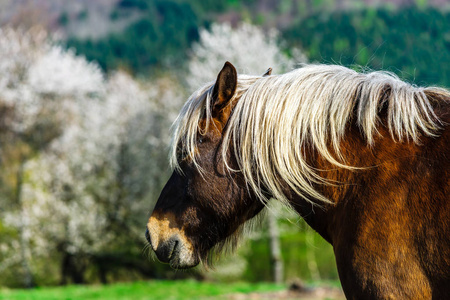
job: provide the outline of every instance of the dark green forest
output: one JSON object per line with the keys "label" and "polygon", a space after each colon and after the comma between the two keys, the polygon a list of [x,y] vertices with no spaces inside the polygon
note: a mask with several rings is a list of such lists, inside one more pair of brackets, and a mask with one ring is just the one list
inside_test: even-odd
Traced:
{"label": "dark green forest", "polygon": [[179,3],[168,1],[123,0],[119,3],[119,7],[111,14],[111,18],[115,19],[123,17],[132,10],[139,10],[142,14],[142,18],[131,24],[122,32],[111,34],[103,39],[94,41],[90,40],[82,41],[70,38],[67,43],[69,47],[75,48],[79,54],[83,54],[90,60],[96,60],[104,70],[108,70],[120,68],[129,70],[135,73],[148,73],[151,67],[174,64],[179,66],[184,58],[183,49],[188,49],[192,42],[198,40],[198,28],[203,25],[197,14],[188,3]]}
{"label": "dark green forest", "polygon": [[337,12],[327,15],[316,14],[300,21],[283,32],[283,36],[290,46],[298,46],[305,50],[310,60],[325,63],[334,63],[351,66],[368,68],[378,70],[382,69],[396,73],[401,77],[420,85],[435,85],[450,86],[450,67],[448,63],[450,59],[450,13],[444,13],[434,9],[419,10],[412,8],[392,11],[387,9],[369,9],[351,12]]}
{"label": "dark green forest", "polygon": [[[436,84],[450,87],[450,67],[447,63],[450,57],[450,13],[431,8],[405,7],[401,8],[383,7],[376,8],[368,7],[355,10],[313,10],[302,7],[295,7],[295,14],[290,13],[292,22],[280,29],[286,53],[293,46],[300,47],[312,62],[335,63],[358,68],[382,69],[396,73],[401,77],[420,85]],[[251,21],[264,27],[270,23],[270,15],[249,14],[255,1],[196,1],[122,0],[111,15],[111,19],[124,17],[132,11],[140,11],[141,18],[130,24],[123,32],[111,34],[99,40],[86,40],[68,39],[67,45],[74,48],[90,60],[97,61],[105,71],[119,68],[127,70],[132,73],[148,75],[165,68],[179,68],[184,66],[190,46],[198,39],[199,28],[207,28],[216,17],[222,14],[233,12],[238,15],[241,21]]]}
{"label": "dark green forest", "polygon": [[209,0],[205,1],[194,1],[136,0],[121,0],[110,16],[111,20],[115,20],[128,17],[132,12],[138,12],[142,17],[132,23],[122,33],[113,33],[100,40],[80,40],[72,38],[67,41],[67,45],[76,49],[78,53],[84,55],[90,60],[96,61],[105,70],[121,68],[139,74],[149,74],[156,68],[163,68],[169,66],[180,67],[187,58],[186,53],[192,43],[198,40],[198,32],[200,27],[208,27],[215,15],[222,12],[238,3],[237,1],[224,0],[218,1]]}

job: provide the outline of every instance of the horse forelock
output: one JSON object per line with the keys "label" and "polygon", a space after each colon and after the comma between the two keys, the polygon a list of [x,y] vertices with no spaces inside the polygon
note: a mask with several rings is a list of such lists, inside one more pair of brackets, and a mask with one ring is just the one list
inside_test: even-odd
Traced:
{"label": "horse forelock", "polygon": [[[230,145],[234,145],[234,155],[248,185],[262,201],[267,202],[265,191],[278,200],[289,203],[282,187],[288,187],[307,200],[316,199],[320,202],[325,203],[330,201],[314,189],[314,183],[331,183],[317,174],[317,170],[308,163],[305,154],[305,148],[312,148],[325,160],[338,167],[350,169],[356,168],[346,164],[340,149],[340,143],[351,120],[359,127],[367,142],[368,146],[372,146],[378,134],[377,127],[380,121],[380,111],[386,110],[386,121],[392,139],[399,141],[411,140],[419,144],[421,135],[433,136],[440,127],[440,122],[433,110],[428,94],[439,94],[450,99],[450,93],[444,89],[416,87],[401,80],[393,74],[385,72],[360,73],[342,66],[316,65],[307,65],[301,68],[282,75],[273,75],[264,77],[240,75],[238,79],[238,87],[233,100],[235,106],[222,135],[223,141],[222,154],[225,162]],[[212,90],[214,84],[210,83],[196,91],[187,101],[174,125],[171,156],[171,163],[174,168],[179,168],[180,159],[177,148],[181,145],[187,157],[192,160],[197,168],[201,169],[196,156],[196,136],[209,128],[200,128],[200,120],[212,118],[211,113]],[[228,171],[236,171],[227,165]]]}

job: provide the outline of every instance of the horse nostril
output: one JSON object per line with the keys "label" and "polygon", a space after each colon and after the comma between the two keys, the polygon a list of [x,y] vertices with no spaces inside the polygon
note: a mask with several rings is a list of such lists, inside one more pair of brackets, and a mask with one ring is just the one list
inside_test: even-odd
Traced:
{"label": "horse nostril", "polygon": [[177,237],[173,237],[163,243],[158,245],[158,247],[155,251],[156,254],[159,260],[164,263],[168,263],[173,257],[177,255],[179,240]]}

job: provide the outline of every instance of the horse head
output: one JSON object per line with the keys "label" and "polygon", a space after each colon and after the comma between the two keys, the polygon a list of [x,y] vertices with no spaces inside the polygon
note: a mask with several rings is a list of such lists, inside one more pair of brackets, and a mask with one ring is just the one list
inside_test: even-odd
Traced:
{"label": "horse head", "polygon": [[242,224],[260,212],[264,206],[247,188],[244,180],[239,172],[230,172],[229,169],[239,169],[233,156],[233,151],[228,150],[226,156],[222,155],[223,142],[223,132],[237,99],[236,94],[237,84],[237,73],[233,65],[227,62],[220,72],[214,85],[210,87],[203,96],[209,99],[202,104],[206,106],[200,117],[192,122],[199,124],[194,133],[187,137],[175,138],[177,145],[173,146],[176,153],[176,167],[162,191],[147,225],[146,237],[160,261],[168,263],[174,268],[181,269],[196,266],[201,261],[207,261],[208,254],[213,247],[217,249],[222,247],[235,236]]}

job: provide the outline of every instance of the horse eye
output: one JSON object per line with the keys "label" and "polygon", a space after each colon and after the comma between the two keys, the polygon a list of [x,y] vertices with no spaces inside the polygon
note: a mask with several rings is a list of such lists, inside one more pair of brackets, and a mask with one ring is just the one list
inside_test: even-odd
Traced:
{"label": "horse eye", "polygon": [[202,144],[203,143],[203,139],[201,138],[199,138],[198,141],[199,144]]}

